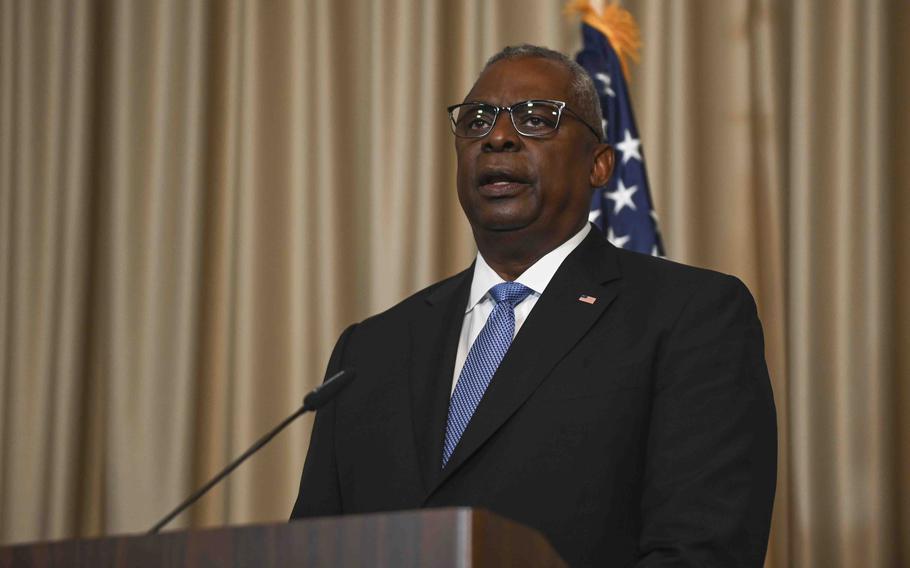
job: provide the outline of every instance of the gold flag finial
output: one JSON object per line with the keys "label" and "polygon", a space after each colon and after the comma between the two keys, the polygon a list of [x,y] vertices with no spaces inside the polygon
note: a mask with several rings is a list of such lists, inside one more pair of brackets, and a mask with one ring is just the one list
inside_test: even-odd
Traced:
{"label": "gold flag finial", "polygon": [[630,12],[614,2],[606,4],[600,13],[591,5],[590,0],[572,0],[566,5],[565,12],[569,14],[581,14],[583,22],[598,30],[605,35],[619,58],[624,77],[629,82],[630,74],[628,60],[639,63],[639,51],[642,45],[639,28],[634,18]]}

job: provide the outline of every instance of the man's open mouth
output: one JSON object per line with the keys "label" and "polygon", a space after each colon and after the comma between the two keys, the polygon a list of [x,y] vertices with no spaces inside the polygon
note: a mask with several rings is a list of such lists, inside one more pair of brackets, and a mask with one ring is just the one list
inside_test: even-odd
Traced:
{"label": "man's open mouth", "polygon": [[481,174],[478,178],[478,188],[481,194],[490,197],[508,197],[524,190],[530,184],[530,180],[525,176],[511,172],[505,171],[489,171]]}

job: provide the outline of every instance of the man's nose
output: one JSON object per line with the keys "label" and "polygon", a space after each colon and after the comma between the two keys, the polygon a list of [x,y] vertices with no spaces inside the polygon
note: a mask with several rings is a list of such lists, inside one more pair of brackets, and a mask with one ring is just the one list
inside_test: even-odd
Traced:
{"label": "man's nose", "polygon": [[483,150],[488,152],[509,151],[517,151],[521,146],[521,137],[516,130],[512,122],[511,117],[508,111],[504,110],[500,112],[493,127],[489,133],[484,139]]}

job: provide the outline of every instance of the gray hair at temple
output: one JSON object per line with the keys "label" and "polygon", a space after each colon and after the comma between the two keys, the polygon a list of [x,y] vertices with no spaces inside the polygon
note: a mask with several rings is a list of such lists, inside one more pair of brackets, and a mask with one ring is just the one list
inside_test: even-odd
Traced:
{"label": "gray hair at temple", "polygon": [[521,44],[514,46],[508,46],[492,56],[485,64],[484,69],[501,60],[515,59],[528,57],[545,59],[557,62],[569,70],[572,78],[570,87],[571,93],[578,108],[572,108],[597,131],[602,141],[604,137],[601,106],[595,86],[587,71],[579,64],[560,52],[543,47],[530,44]]}

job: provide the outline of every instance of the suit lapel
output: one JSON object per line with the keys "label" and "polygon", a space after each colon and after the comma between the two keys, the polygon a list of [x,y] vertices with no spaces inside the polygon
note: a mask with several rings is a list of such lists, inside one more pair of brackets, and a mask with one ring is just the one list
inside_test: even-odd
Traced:
{"label": "suit lapel", "polygon": [[[574,252],[569,255],[556,273],[520,330],[499,367],[447,465],[435,484],[431,484],[427,499],[441,485],[521,406],[553,368],[575,345],[599,318],[616,296],[618,285],[609,283],[620,276],[615,249],[605,241],[601,233],[593,230]],[[597,298],[593,303],[579,301],[582,296]]]}
{"label": "suit lapel", "polygon": [[456,351],[473,273],[473,264],[469,269],[454,277],[429,292],[412,321],[410,329],[412,350],[409,377],[414,437],[425,490],[433,486],[441,471],[441,457]]}

